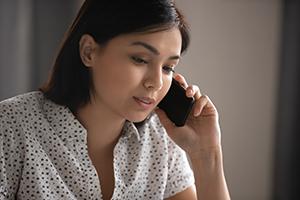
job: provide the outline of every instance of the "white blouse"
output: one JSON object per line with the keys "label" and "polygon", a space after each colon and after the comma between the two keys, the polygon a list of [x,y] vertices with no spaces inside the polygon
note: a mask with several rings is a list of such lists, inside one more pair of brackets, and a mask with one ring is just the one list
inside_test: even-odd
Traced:
{"label": "white blouse", "polygon": [[[0,102],[0,199],[38,200],[43,199],[80,199],[85,200],[102,199],[100,183],[97,173],[88,155],[87,146],[87,132],[68,108],[57,104],[45,98],[41,92],[31,92]],[[194,184],[194,178],[185,153],[167,135],[156,114],[152,113],[143,125],[137,128],[132,122],[126,122],[123,128],[122,134],[114,149],[113,158],[115,185],[112,199],[132,200],[137,199],[152,199],[157,200],[166,198],[184,190]]]}

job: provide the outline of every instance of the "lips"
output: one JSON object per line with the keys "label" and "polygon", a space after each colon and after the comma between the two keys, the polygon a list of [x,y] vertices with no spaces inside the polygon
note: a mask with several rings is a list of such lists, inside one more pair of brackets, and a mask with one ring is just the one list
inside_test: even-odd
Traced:
{"label": "lips", "polygon": [[156,102],[155,99],[148,97],[134,97],[136,96],[133,97],[136,102],[143,108],[148,109],[152,107],[155,103]]}
{"label": "lips", "polygon": [[154,99],[146,97],[136,97],[138,100],[146,104],[152,104],[156,101]]}

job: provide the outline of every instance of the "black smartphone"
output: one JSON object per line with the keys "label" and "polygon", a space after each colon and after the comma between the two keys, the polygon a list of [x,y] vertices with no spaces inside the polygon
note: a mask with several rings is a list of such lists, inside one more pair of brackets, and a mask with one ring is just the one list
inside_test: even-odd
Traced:
{"label": "black smartphone", "polygon": [[184,126],[184,125],[189,114],[195,101],[193,97],[190,98],[186,96],[186,91],[180,84],[180,83],[173,78],[171,86],[169,90],[166,95],[158,105],[160,109],[164,110],[169,119],[177,126]]}

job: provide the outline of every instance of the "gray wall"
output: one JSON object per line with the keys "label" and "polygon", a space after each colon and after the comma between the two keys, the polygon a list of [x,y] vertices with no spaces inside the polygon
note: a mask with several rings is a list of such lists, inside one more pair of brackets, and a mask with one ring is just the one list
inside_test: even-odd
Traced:
{"label": "gray wall", "polygon": [[0,0],[0,88],[0,100],[25,92],[37,89],[46,79],[49,70],[52,65],[57,50],[64,33],[71,22],[78,8],[78,0],[53,0],[49,1],[43,0]]}
{"label": "gray wall", "polygon": [[232,199],[249,200],[265,200],[271,198],[272,177],[273,147],[275,132],[274,128],[276,108],[277,82],[279,63],[279,45],[281,22],[281,2],[276,0],[177,0],[178,4],[185,14],[190,24],[192,32],[192,41],[191,46],[177,70],[183,73],[190,82],[198,84],[203,92],[209,95],[218,108],[220,115],[225,164],[225,172],[231,193]]}

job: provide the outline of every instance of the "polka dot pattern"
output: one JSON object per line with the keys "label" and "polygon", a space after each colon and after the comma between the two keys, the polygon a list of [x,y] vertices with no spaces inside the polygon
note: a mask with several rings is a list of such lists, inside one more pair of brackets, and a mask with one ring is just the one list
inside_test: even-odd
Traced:
{"label": "polka dot pattern", "polygon": [[[41,199],[79,199],[86,200],[101,199],[101,189],[99,181],[97,173],[88,155],[87,144],[87,132],[68,108],[56,104],[44,98],[42,92],[31,92],[0,102],[0,199],[20,199],[24,200]],[[168,136],[165,130],[160,123],[158,118],[153,112],[143,125],[136,127],[132,122],[126,122],[123,128],[122,134],[114,149],[114,166],[115,186],[112,199],[132,200],[137,199],[163,199],[174,195],[190,186],[195,182],[185,154]]]}

